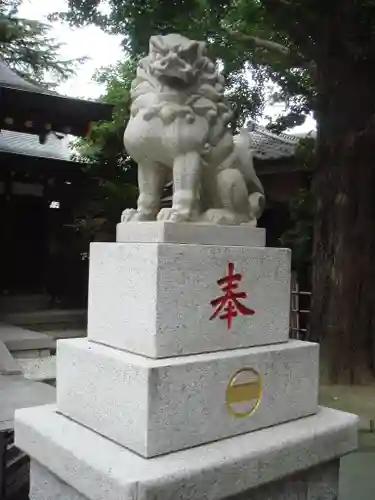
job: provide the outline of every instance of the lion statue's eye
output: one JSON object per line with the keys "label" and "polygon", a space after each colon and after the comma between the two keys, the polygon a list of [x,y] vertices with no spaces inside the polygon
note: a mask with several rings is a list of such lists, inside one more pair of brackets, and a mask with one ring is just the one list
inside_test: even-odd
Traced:
{"label": "lion statue's eye", "polygon": [[184,50],[180,50],[178,54],[181,59],[190,64],[192,64],[196,61],[197,55],[196,50],[193,50],[190,48]]}

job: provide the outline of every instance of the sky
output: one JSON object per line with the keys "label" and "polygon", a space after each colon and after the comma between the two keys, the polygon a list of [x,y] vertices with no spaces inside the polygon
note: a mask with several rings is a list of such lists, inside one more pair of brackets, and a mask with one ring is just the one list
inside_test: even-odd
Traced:
{"label": "sky", "polygon": [[[64,44],[61,50],[61,56],[68,59],[73,58],[88,57],[87,62],[81,65],[77,71],[76,75],[59,86],[57,90],[61,93],[74,97],[91,98],[98,98],[103,91],[103,87],[93,82],[92,77],[95,71],[101,67],[113,64],[125,56],[120,45],[122,37],[118,36],[108,35],[96,27],[92,26],[76,29],[71,28],[66,23],[56,22],[52,24],[50,35],[58,41]],[[19,13],[20,17],[48,22],[47,15],[54,11],[64,11],[66,2],[64,0],[23,0]]]}
{"label": "sky", "polygon": [[[60,55],[64,58],[74,58],[87,57],[88,61],[79,66],[75,76],[62,84],[57,89],[60,93],[74,97],[89,98],[98,98],[103,92],[104,88],[91,80],[96,70],[104,66],[111,65],[124,58],[124,53],[120,45],[122,40],[122,36],[109,35],[94,26],[73,29],[63,22],[53,22],[50,35],[63,44]],[[20,17],[48,22],[47,17],[52,11],[64,11],[66,7],[66,0],[23,0],[19,13]],[[303,126],[292,129],[294,133],[304,133],[309,132],[315,128],[315,121],[309,117]],[[265,115],[276,115],[278,111],[269,106],[265,110]],[[260,123],[265,121],[260,119]]]}

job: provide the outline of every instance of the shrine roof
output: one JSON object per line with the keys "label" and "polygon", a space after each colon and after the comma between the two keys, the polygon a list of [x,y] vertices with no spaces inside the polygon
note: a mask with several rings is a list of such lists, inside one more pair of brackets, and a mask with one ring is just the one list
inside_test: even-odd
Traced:
{"label": "shrine roof", "polygon": [[[252,146],[254,151],[254,158],[261,160],[277,160],[290,158],[291,159],[294,157],[298,144],[301,138],[306,136],[309,134],[294,134],[296,135],[282,133],[276,134],[269,131],[264,127],[253,122],[247,129],[251,137]],[[310,134],[314,137],[313,133]]]}
{"label": "shrine roof", "polygon": [[47,133],[52,130],[56,132],[83,137],[90,133],[93,123],[103,121],[108,121],[112,119],[113,105],[99,102],[67,97],[45,89],[40,86],[27,81],[12,70],[0,58],[0,128],[17,132],[35,134],[43,141]]}
{"label": "shrine roof", "polygon": [[2,130],[0,134],[0,152],[10,153],[18,155],[24,155],[36,157],[70,161],[71,152],[68,146],[68,138],[64,136],[61,140],[53,133],[49,134],[45,144],[40,144],[39,140],[37,135],[15,132],[6,130]]}
{"label": "shrine roof", "polygon": [[40,86],[29,82],[20,76],[6,65],[4,61],[0,59],[0,86],[2,86],[19,90],[23,90],[32,92],[52,94],[56,94],[50,91],[46,90]]}

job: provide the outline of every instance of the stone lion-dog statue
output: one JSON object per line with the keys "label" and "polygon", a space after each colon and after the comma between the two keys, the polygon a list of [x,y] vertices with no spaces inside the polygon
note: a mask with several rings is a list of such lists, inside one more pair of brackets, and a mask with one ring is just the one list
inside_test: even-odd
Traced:
{"label": "stone lion-dog statue", "polygon": [[[137,209],[127,209],[122,214],[121,221],[147,221],[196,222],[216,224],[248,224],[255,225],[264,208],[265,199],[263,187],[254,170],[250,136],[244,131],[234,137],[229,128],[231,111],[224,97],[224,79],[213,62],[205,55],[206,49],[204,42],[192,41],[176,33],[164,36],[151,36],[148,56],[140,60],[131,89],[131,116],[124,134],[124,142],[127,152],[138,164],[139,195]],[[172,208],[160,208],[163,189],[172,178],[173,191]]]}

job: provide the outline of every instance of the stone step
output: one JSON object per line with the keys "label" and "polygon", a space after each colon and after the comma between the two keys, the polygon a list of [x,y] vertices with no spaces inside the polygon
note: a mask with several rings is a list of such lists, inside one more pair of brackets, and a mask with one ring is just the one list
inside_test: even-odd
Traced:
{"label": "stone step", "polygon": [[[354,450],[357,445],[357,416],[323,408],[315,415],[292,422],[151,459],[145,459],[110,440],[60,414],[51,406],[16,411],[16,445],[33,458],[31,500],[43,498],[56,498],[57,491],[64,500],[149,500],[153,499],[206,500],[219,500],[248,492],[246,498],[281,498],[277,492],[284,492],[282,498],[324,499],[337,498],[338,461],[341,456]],[[270,483],[275,485],[276,489],[272,495],[259,495],[259,489]],[[302,487],[300,495],[294,494],[298,484]],[[289,484],[281,483],[289,477]],[[331,466],[334,462],[334,470],[331,475]]]}
{"label": "stone step", "polygon": [[63,328],[61,329],[52,329],[46,330],[48,336],[56,340],[61,339],[79,338],[83,338],[87,336],[87,330],[83,328]]}
{"label": "stone step", "polygon": [[52,355],[47,355],[49,356],[44,356],[32,358],[18,358],[17,361],[22,370],[22,372],[27,379],[43,382],[46,381],[56,381],[56,356]]}
{"label": "stone step", "polygon": [[40,328],[43,329],[52,329],[55,324],[55,328],[59,328],[62,324],[64,327],[79,328],[85,327],[87,323],[87,311],[79,309],[67,310],[62,309],[52,310],[48,309],[44,310],[27,312],[20,312],[3,316],[3,320],[4,322],[20,326]]}
{"label": "stone step", "polygon": [[5,345],[1,340],[0,343],[0,375],[8,375],[21,374],[22,372],[20,366],[11,354]]}
{"label": "stone step", "polygon": [[54,339],[43,333],[30,330],[13,325],[2,323],[0,323],[0,339],[6,346],[9,351],[16,357],[37,357],[41,355],[47,355],[55,349],[56,343]]}
{"label": "stone step", "polygon": [[22,375],[7,375],[5,376],[0,376],[0,430],[13,429],[14,423],[14,412],[20,408],[25,408],[53,403],[55,402],[55,389],[47,384],[32,381],[27,379]]}
{"label": "stone step", "polygon": [[274,425],[313,414],[318,409],[318,380],[319,350],[317,344],[297,341],[282,344],[155,360],[96,344],[85,339],[59,340],[57,358],[57,405],[60,412],[145,457],[150,457]]}
{"label": "stone step", "polygon": [[2,315],[7,314],[16,313],[25,313],[32,312],[36,310],[42,310],[47,308],[50,299],[47,294],[40,294],[14,295],[0,295],[0,311]]}

